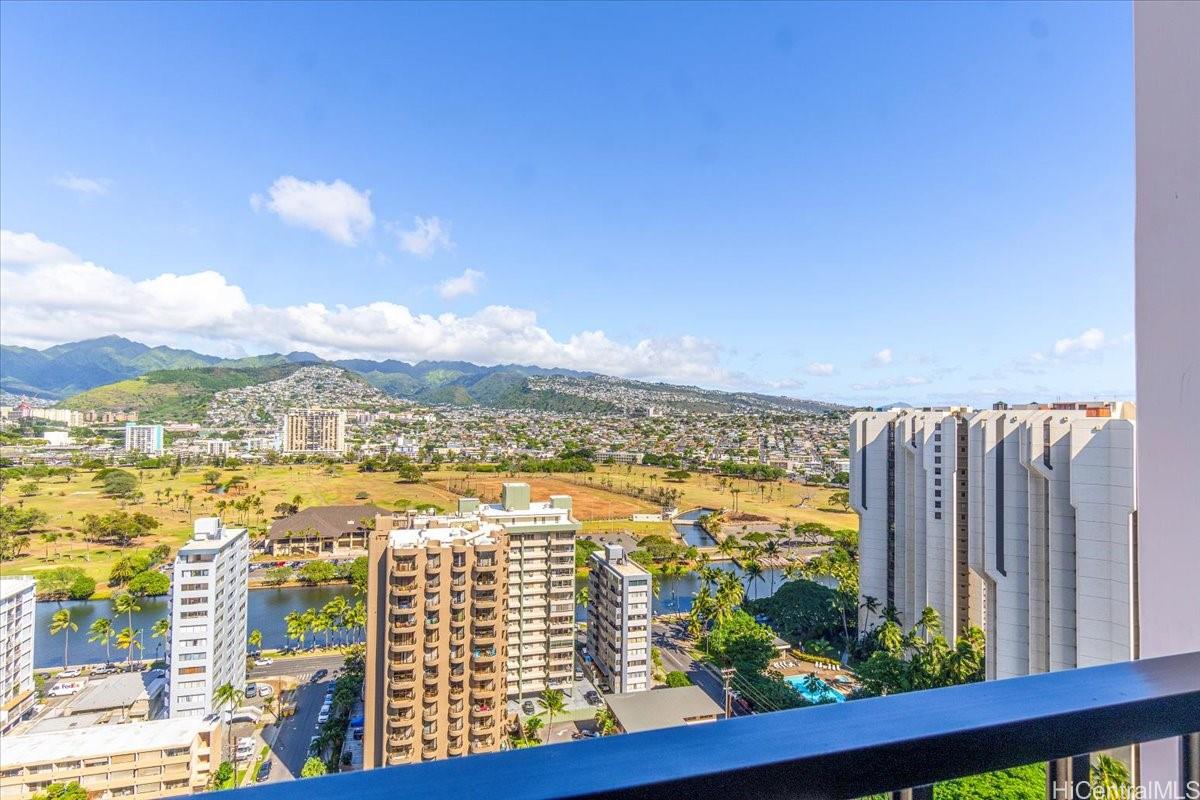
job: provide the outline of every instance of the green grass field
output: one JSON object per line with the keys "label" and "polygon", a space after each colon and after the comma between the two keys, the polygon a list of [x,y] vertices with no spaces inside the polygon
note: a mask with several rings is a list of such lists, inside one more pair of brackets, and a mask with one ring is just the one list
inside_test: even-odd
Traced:
{"label": "green grass field", "polygon": [[[240,474],[248,480],[248,488],[233,495],[214,494],[202,481],[207,467],[186,468],[175,479],[164,469],[137,471],[144,501],[126,508],[152,515],[162,526],[129,549],[148,549],[162,542],[176,548],[190,536],[193,517],[218,514],[220,501],[237,501],[251,494],[261,494],[261,510],[244,514],[228,509],[222,513],[228,525],[246,525],[254,535],[264,535],[273,517],[273,507],[298,495],[302,506],[341,504],[374,504],[391,509],[428,503],[452,511],[459,496],[446,487],[459,485],[465,473],[447,469],[426,474],[423,483],[397,483],[394,473],[359,473],[354,465],[328,468],[317,465],[249,465],[221,472],[221,482]],[[773,522],[817,521],[835,528],[857,528],[857,515],[830,510],[829,490],[785,482],[760,485],[750,480],[723,481],[715,476],[696,474],[682,483],[667,482],[661,468],[602,466],[594,473],[555,476],[480,474],[471,476],[471,489],[487,500],[498,499],[500,482],[511,479],[530,482],[534,500],[544,500],[549,494],[562,493],[573,495],[575,517],[583,521],[585,533],[624,530],[640,537],[652,533],[671,534],[669,522],[629,522],[630,514],[659,510],[652,502],[600,487],[599,480],[611,478],[616,489],[628,486],[669,486],[683,491],[678,507],[733,507],[732,487],[742,489],[737,501],[742,511],[765,516]],[[45,532],[60,534],[56,542],[43,542],[37,534],[32,535],[25,556],[0,564],[0,574],[31,574],[60,565],[80,566],[97,580],[99,597],[107,593],[106,580],[113,561],[130,551],[88,544],[78,535],[83,515],[108,513],[125,507],[116,500],[102,495],[90,472],[78,471],[69,482],[57,477],[41,481],[35,496],[18,495],[19,480],[8,483],[0,494],[2,503],[19,503],[46,511],[51,519]],[[177,498],[185,491],[194,497],[190,512]]]}
{"label": "green grass field", "polygon": [[[88,544],[77,534],[84,514],[103,514],[125,508],[154,516],[161,526],[130,549],[148,549],[162,542],[176,548],[190,537],[193,517],[218,514],[218,502],[238,500],[261,492],[262,513],[223,512],[227,524],[246,525],[254,535],[263,534],[273,518],[273,507],[299,494],[302,506],[340,504],[373,504],[395,509],[403,500],[411,504],[429,503],[448,510],[455,506],[456,496],[431,484],[398,484],[393,473],[359,473],[355,467],[341,467],[333,474],[326,474],[323,467],[312,465],[274,466],[246,465],[233,470],[222,470],[222,482],[236,474],[244,476],[250,483],[246,490],[229,496],[214,494],[202,482],[206,468],[188,468],[172,479],[167,470],[139,470],[139,488],[145,497],[141,503],[127,506],[102,495],[90,472],[78,471],[69,483],[57,477],[40,482],[38,494],[24,498],[17,493],[18,481],[5,485],[0,501],[45,510],[51,518],[45,532],[61,534],[54,543],[43,543],[37,534],[32,535],[27,553],[18,559],[0,564],[0,575],[31,574],[56,566],[80,566],[98,581],[97,596],[104,596],[108,588],[105,583],[113,561],[130,551]],[[185,491],[194,497],[190,513],[176,498]],[[367,499],[355,499],[360,491],[368,495]],[[170,487],[173,496],[168,500],[164,491]]]}

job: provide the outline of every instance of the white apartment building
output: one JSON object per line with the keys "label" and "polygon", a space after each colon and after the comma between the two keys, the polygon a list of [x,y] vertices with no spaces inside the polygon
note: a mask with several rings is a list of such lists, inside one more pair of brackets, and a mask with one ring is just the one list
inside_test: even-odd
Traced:
{"label": "white apartment building", "polygon": [[460,499],[459,511],[502,526],[508,538],[508,593],[507,628],[508,634],[507,687],[510,698],[534,697],[547,688],[569,690],[573,682],[574,636],[574,539],[581,526],[571,515],[572,499],[565,495],[553,495],[545,502],[531,502],[529,484],[510,482],[503,484],[500,504],[480,505],[476,499]]}
{"label": "white apartment building", "polygon": [[[981,627],[982,580],[969,571],[966,500],[967,408],[909,409],[855,414],[851,424],[850,503],[860,517],[860,596],[877,600],[879,611],[893,606],[903,624],[910,627],[928,606],[940,614],[948,642],[968,626]],[[870,612],[862,610],[863,624]]]}
{"label": "white apartment building", "polygon": [[197,452],[202,455],[212,457],[221,457],[228,456],[230,452],[230,441],[223,439],[199,439],[195,441],[195,447]]}
{"label": "white apartment building", "polygon": [[76,783],[93,798],[129,797],[156,798],[206,791],[221,759],[221,725],[215,717],[177,720],[140,721],[65,727],[61,730],[6,736],[0,751],[0,800],[29,800],[53,783]]}
{"label": "white apartment building", "polygon": [[33,677],[34,621],[36,584],[32,577],[0,577],[0,733],[5,733],[31,710],[36,701],[35,687]]}
{"label": "white apartment building", "polygon": [[984,629],[988,642],[987,677],[999,678],[1128,660],[1136,656],[1135,557],[1136,545],[1134,425],[1132,404],[1119,404],[1114,408],[1090,404],[1085,407],[1004,409],[980,412],[971,418],[969,463],[971,567],[985,578]]}
{"label": "white apartment building", "polygon": [[194,536],[178,551],[174,565],[170,599],[170,637],[168,644],[169,715],[173,718],[207,716],[214,711],[213,693],[226,682],[244,690],[247,647],[247,586],[249,562],[249,539],[245,528],[224,528],[217,517],[198,518],[194,524]]}
{"label": "white apartment building", "polygon": [[502,485],[501,503],[479,507],[480,518],[503,526],[508,536],[509,593],[508,616],[508,690],[510,698],[532,697],[547,689],[569,690],[573,682],[575,591],[574,540],[582,526],[571,516],[572,498],[566,495],[551,495],[546,502],[530,502],[530,486],[525,483],[509,482]]}
{"label": "white apartment building", "polygon": [[939,611],[949,640],[968,626],[982,627],[987,639],[987,678],[1006,677],[1132,658],[1136,614],[1133,607],[1134,485],[1132,405],[1092,403],[1037,406],[976,412],[963,408],[876,411],[854,414],[850,430],[851,504],[860,517],[860,601],[873,596],[882,610],[891,605],[905,628],[914,625],[925,606]]}
{"label": "white apartment building", "polygon": [[127,422],[125,428],[124,449],[128,452],[139,452],[156,455],[161,454],[164,449],[164,430],[162,425],[146,425]]}
{"label": "white apartment building", "polygon": [[339,455],[345,452],[345,435],[346,414],[345,410],[325,409],[294,409],[287,412],[283,418],[280,431],[280,451],[287,454],[320,454]]}
{"label": "white apartment building", "polygon": [[590,556],[588,610],[588,642],[595,667],[614,694],[649,690],[651,679],[650,654],[650,615],[651,575],[647,570],[628,557],[620,545],[608,544]]}

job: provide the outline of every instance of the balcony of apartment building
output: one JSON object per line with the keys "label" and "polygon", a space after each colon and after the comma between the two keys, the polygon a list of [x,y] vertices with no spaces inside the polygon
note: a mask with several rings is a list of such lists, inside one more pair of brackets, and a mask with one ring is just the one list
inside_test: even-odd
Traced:
{"label": "balcony of apartment building", "polygon": [[392,572],[403,575],[414,575],[417,571],[417,561],[415,556],[396,554],[393,560]]}

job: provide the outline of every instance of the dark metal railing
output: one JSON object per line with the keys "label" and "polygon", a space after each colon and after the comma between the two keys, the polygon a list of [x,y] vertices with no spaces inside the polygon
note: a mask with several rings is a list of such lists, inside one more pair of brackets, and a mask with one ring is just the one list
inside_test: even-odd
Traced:
{"label": "dark metal railing", "polygon": [[[306,780],[301,791],[310,798],[353,796],[358,800],[392,800],[397,796],[464,798],[483,796],[529,800],[547,798],[625,798],[643,800],[729,800],[733,798],[852,798],[883,792],[927,798],[936,782],[1038,762],[1049,762],[1048,782],[1079,782],[1087,770],[1087,754],[1151,740],[1181,737],[1181,781],[1196,779],[1200,722],[1200,652],[772,713],[676,728]],[[290,800],[299,787],[284,782],[251,788],[249,800]]]}

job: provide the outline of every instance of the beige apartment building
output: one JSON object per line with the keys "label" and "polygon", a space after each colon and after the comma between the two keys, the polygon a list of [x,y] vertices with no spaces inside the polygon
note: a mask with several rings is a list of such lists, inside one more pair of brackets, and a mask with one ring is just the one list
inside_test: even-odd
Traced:
{"label": "beige apartment building", "polygon": [[104,798],[126,797],[155,798],[195,793],[205,790],[221,758],[221,729],[218,719],[211,717],[95,725],[21,735],[6,735],[0,748],[0,799],[5,800],[28,800],[51,784],[77,782],[91,797]]}
{"label": "beige apartment building", "polygon": [[280,433],[280,451],[286,454],[320,454],[339,455],[345,452],[344,436],[346,419],[345,410],[327,409],[292,409],[285,414],[282,421]]}
{"label": "beige apartment building", "polygon": [[483,521],[476,515],[422,515],[412,513],[378,516],[369,548],[367,667],[365,703],[364,768],[389,766],[498,750],[505,734],[508,568],[506,535],[503,527]]}

